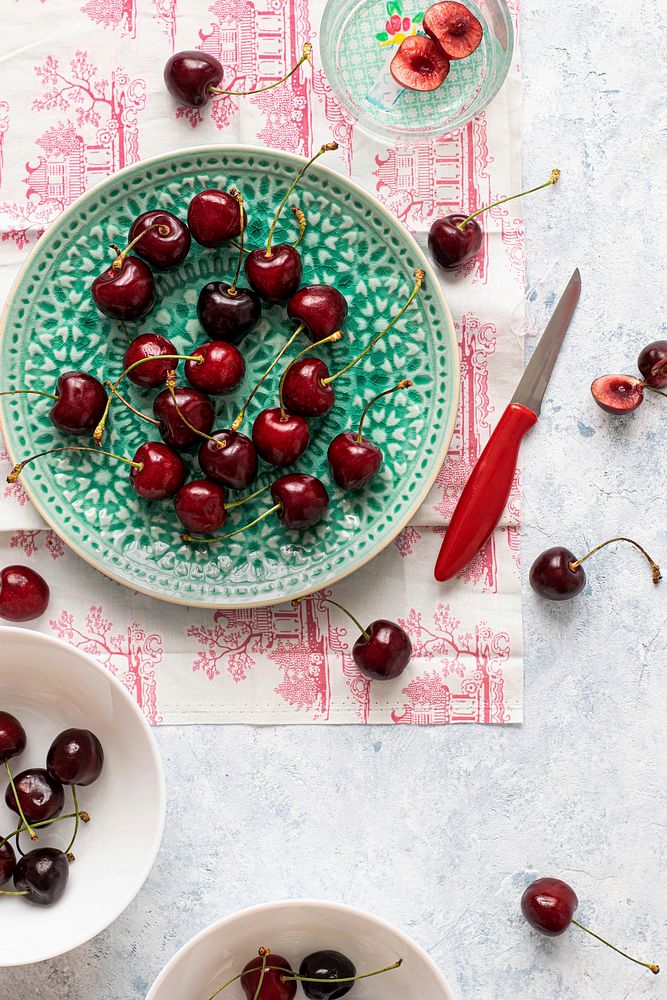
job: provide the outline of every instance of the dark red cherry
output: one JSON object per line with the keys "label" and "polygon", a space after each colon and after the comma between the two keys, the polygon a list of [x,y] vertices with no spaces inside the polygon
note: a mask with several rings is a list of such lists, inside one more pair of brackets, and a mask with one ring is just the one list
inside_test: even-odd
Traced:
{"label": "dark red cherry", "polygon": [[578,899],[573,889],[561,879],[545,877],[537,880],[527,887],[521,898],[521,909],[524,917],[533,928],[548,936],[557,936],[562,934],[570,925],[578,905]]}
{"label": "dark red cherry", "polygon": [[337,485],[346,490],[358,490],[367,485],[375,476],[382,465],[383,457],[381,449],[364,436],[359,442],[357,431],[349,431],[337,435],[330,443],[327,454],[331,475]]}
{"label": "dark red cherry", "polygon": [[102,415],[107,403],[107,391],[96,378],[84,372],[68,371],[59,376],[56,386],[57,399],[50,411],[50,420],[60,431],[71,434],[79,434],[93,431]]}
{"label": "dark red cherry", "polygon": [[141,464],[141,468],[131,468],[130,479],[132,487],[139,496],[147,500],[164,500],[176,494],[185,481],[187,470],[179,455],[162,442],[146,442],[139,447],[133,457],[133,461]]}
{"label": "dark red cherry", "polygon": [[267,967],[262,980],[261,988],[258,992],[263,961],[262,957],[258,956],[250,961],[244,966],[243,973],[240,980],[241,986],[248,1000],[293,1000],[296,994],[297,985],[295,981],[283,981],[283,975],[293,976],[293,971],[288,961],[282,956],[270,953],[265,963]]}
{"label": "dark red cherry", "polygon": [[361,634],[353,645],[353,659],[364,675],[368,678],[382,680],[397,678],[404,671],[411,657],[412,645],[409,637],[402,627],[392,621],[380,619],[372,622],[365,631],[368,635]]}
{"label": "dark red cherry", "polygon": [[121,259],[118,268],[115,262],[93,281],[91,293],[96,306],[103,314],[119,320],[127,321],[139,319],[148,314],[154,306],[156,298],[155,282],[151,271],[147,264],[134,255],[128,255]]}
{"label": "dark red cherry", "polygon": [[603,375],[594,380],[591,386],[591,392],[597,404],[606,412],[616,415],[623,415],[637,409],[644,399],[644,382],[632,375],[620,375]]}
{"label": "dark red cherry", "polygon": [[211,281],[202,288],[199,294],[197,309],[198,318],[203,329],[212,340],[222,340],[234,344],[240,343],[246,335],[255,328],[261,316],[261,300],[252,290],[239,287],[233,288],[229,283],[221,281]]}
{"label": "dark red cherry", "polygon": [[252,438],[256,451],[263,460],[278,467],[283,467],[293,464],[306,450],[310,441],[310,433],[307,421],[302,417],[281,411],[279,407],[262,410],[255,419],[252,430]]}
{"label": "dark red cherry", "polygon": [[168,388],[164,390],[154,399],[153,412],[155,417],[159,422],[159,431],[166,444],[178,450],[185,450],[199,443],[202,438],[188,424],[204,434],[208,434],[212,428],[215,416],[215,412],[210,400],[205,394],[194,388],[176,386],[174,392],[175,400]]}
{"label": "dark red cherry", "polygon": [[483,39],[483,29],[480,22],[465,5],[451,0],[443,0],[430,6],[426,11],[422,22],[424,31],[438,44],[449,59],[455,60],[467,58],[477,49]]}
{"label": "dark red cherry", "polygon": [[167,61],[164,71],[164,80],[169,93],[187,106],[198,108],[204,106],[211,98],[210,87],[217,87],[223,80],[223,68],[218,59],[206,52],[198,50],[186,50],[173,54]]}
{"label": "dark red cherry", "polygon": [[56,848],[46,848],[34,849],[19,859],[14,874],[14,886],[19,891],[27,890],[28,894],[24,898],[30,902],[40,905],[49,905],[57,901],[63,894],[67,885],[69,874],[69,863],[64,853]]}
{"label": "dark red cherry", "polygon": [[[18,565],[10,565],[0,570],[0,618],[14,622],[24,622],[33,620],[44,614],[49,603],[50,591],[44,578],[29,567]],[[0,749],[2,744],[0,728]]]}
{"label": "dark red cherry", "polygon": [[350,992],[354,988],[355,982],[339,982],[345,980],[353,979],[357,975],[355,965],[349,958],[340,952],[330,949],[325,949],[311,953],[303,958],[299,968],[299,975],[307,980],[314,979],[322,980],[318,982],[303,981],[302,986],[305,996],[311,1000],[339,1000]]}
{"label": "dark red cherry", "polygon": [[228,520],[225,505],[225,492],[222,486],[210,480],[202,479],[186,483],[179,491],[174,498],[174,504],[177,516],[185,528],[190,532],[198,534],[209,534],[215,532]]}
{"label": "dark red cherry", "polygon": [[[475,219],[470,219],[466,222],[466,216],[462,214],[453,214],[435,220],[431,226],[428,237],[428,243],[429,251],[440,268],[446,271],[455,271],[477,255],[482,247],[483,233],[481,226]],[[461,229],[458,225],[465,222],[465,226]]]}
{"label": "dark red cherry", "polygon": [[0,886],[6,884],[10,879],[14,872],[16,864],[16,855],[11,845],[8,841],[0,845]]}
{"label": "dark red cherry", "polygon": [[256,249],[245,257],[245,273],[250,285],[259,296],[269,303],[284,303],[295,294],[300,285],[302,274],[302,261],[299,251],[294,247],[286,244],[273,245],[269,256],[265,248]]}
{"label": "dark red cherry", "polygon": [[245,490],[255,481],[258,470],[257,454],[253,442],[244,434],[229,430],[218,430],[210,436],[226,446],[221,449],[214,441],[204,440],[199,448],[198,459],[200,466],[207,477],[231,489],[238,490]]}
{"label": "dark red cherry", "polygon": [[241,382],[245,374],[245,363],[242,355],[234,345],[225,341],[212,341],[197,348],[191,352],[193,356],[202,357],[204,362],[190,360],[185,363],[185,375],[191,385],[203,392],[214,395],[227,393],[235,389]]}
{"label": "dark red cherry", "polygon": [[156,333],[146,333],[135,337],[128,346],[123,361],[123,369],[127,369],[133,364],[146,358],[155,358],[155,361],[147,361],[139,365],[127,374],[127,378],[136,385],[148,389],[157,388],[164,385],[167,373],[174,368],[176,362],[172,359],[164,359],[165,355],[174,355],[178,353],[172,342],[165,337]]}
{"label": "dark red cherry", "polygon": [[283,384],[283,399],[286,409],[295,414],[306,417],[313,417],[325,415],[332,408],[335,398],[332,384],[323,384],[323,380],[329,376],[329,370],[321,359],[309,356],[296,361],[287,369]]}
{"label": "dark red cherry", "polygon": [[538,556],[532,565],[529,574],[529,582],[534,591],[550,600],[557,601],[569,600],[583,591],[586,581],[586,576],[582,566],[577,566],[574,570],[570,567],[577,562],[576,556],[568,549],[562,546],[555,546],[548,549]]}
{"label": "dark red cherry", "polygon": [[[61,782],[51,776],[45,768],[32,768],[24,771],[14,777],[14,784],[16,788],[22,812],[28,822],[35,823],[46,821],[58,815],[62,810],[64,803],[64,790]],[[19,812],[14,792],[10,783],[7,787],[5,794],[5,802],[9,809],[18,814]]]}
{"label": "dark red cherry", "polygon": [[391,75],[398,84],[410,90],[425,92],[433,91],[440,87],[448,75],[450,68],[450,61],[435,41],[422,35],[408,35],[400,44],[390,64]]}
{"label": "dark red cherry", "polygon": [[88,786],[98,779],[103,769],[104,755],[102,746],[96,735],[87,729],[70,728],[60,733],[53,741],[47,753],[47,769],[50,775],[64,785]]}
{"label": "dark red cherry", "polygon": [[275,503],[281,503],[281,508],[276,514],[286,527],[299,530],[313,526],[321,520],[328,506],[329,497],[325,488],[320,480],[312,476],[304,474],[288,474],[275,481],[271,487],[271,495]]}
{"label": "dark red cherry", "polygon": [[25,730],[22,725],[16,717],[5,711],[0,711],[0,764],[3,764],[10,759],[20,754],[25,750],[27,739]]}
{"label": "dark red cherry", "polygon": [[638,368],[647,384],[652,387],[660,389],[667,388],[667,340],[659,340],[653,342],[642,349],[638,357]]}
{"label": "dark red cherry", "polygon": [[287,313],[290,318],[305,325],[305,331],[312,342],[316,342],[339,330],[347,317],[348,307],[346,299],[333,285],[309,285],[299,289],[288,302]]}
{"label": "dark red cherry", "polygon": [[[195,195],[189,204],[187,220],[192,237],[201,245],[210,248],[218,247],[241,234],[240,206],[236,198],[228,192],[215,189],[207,189]],[[247,223],[247,216],[244,210],[243,217],[244,229]]]}
{"label": "dark red cherry", "polygon": [[131,242],[145,231],[143,238],[136,244],[135,253],[154,267],[161,270],[169,270],[180,266],[187,257],[191,244],[191,237],[187,226],[170,212],[159,210],[151,210],[138,216],[132,224],[127,241]]}

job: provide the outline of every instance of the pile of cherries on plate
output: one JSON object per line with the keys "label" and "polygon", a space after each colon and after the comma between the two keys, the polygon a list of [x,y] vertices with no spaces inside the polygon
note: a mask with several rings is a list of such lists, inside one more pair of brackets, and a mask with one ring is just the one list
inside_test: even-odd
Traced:
{"label": "pile of cherries on plate", "polygon": [[[357,356],[332,374],[323,359],[311,355],[312,348],[340,341],[349,305],[334,285],[316,284],[301,287],[303,265],[298,247],[307,224],[302,211],[294,207],[300,233],[293,244],[274,240],[276,225],[292,191],[313,162],[337,143],[325,143],[297,174],[276,211],[265,245],[248,251],[244,245],[247,215],[241,192],[209,189],[196,193],[189,204],[186,223],[162,208],[145,212],[133,221],[124,250],[113,245],[114,261],[92,282],[91,293],[98,310],[124,324],[146,318],[158,301],[153,271],[175,269],[187,259],[192,239],[210,249],[232,242],[238,250],[235,272],[229,281],[212,280],[200,289],[197,308],[199,323],[210,340],[185,355],[162,333],[145,332],[130,340],[120,377],[103,383],[88,372],[62,372],[53,390],[13,389],[9,392],[36,392],[53,400],[49,418],[60,431],[74,435],[93,435],[92,446],[64,445],[18,463],[8,478],[14,482],[28,462],[54,452],[91,451],[125,463],[134,492],[148,501],[172,499],[185,541],[208,543],[228,538],[274,513],[286,527],[302,531],[320,522],[330,501],[324,482],[311,475],[295,472],[285,473],[263,488],[228,503],[227,490],[248,491],[258,474],[258,458],[280,470],[294,464],[305,453],[311,439],[310,418],[324,416],[334,404],[334,383],[363,358],[406,310],[422,286],[424,271],[417,271],[412,293],[379,334],[375,335]],[[210,397],[234,391],[244,378],[245,362],[238,345],[257,327],[264,305],[284,304],[295,327],[229,427],[215,428],[215,409]],[[332,479],[343,490],[360,490],[377,475],[383,460],[381,449],[363,434],[363,422],[370,405],[381,396],[411,387],[412,382],[404,378],[372,399],[362,413],[357,427],[338,435],[329,446],[328,459]],[[154,427],[162,440],[145,440],[131,457],[102,449],[110,404],[125,405]],[[300,334],[308,344],[283,370],[275,406],[264,409],[254,419],[251,436],[240,432],[248,406],[260,385]],[[222,536],[216,534],[226,522],[230,510],[270,489],[272,504],[245,526]],[[121,395],[125,378],[143,389],[159,390],[153,401],[153,415],[142,414]],[[182,454],[198,446],[199,475],[189,483]],[[177,379],[178,362],[184,362],[184,380]],[[248,285],[238,283],[243,269]]]}
{"label": "pile of cherries on plate", "polygon": [[[5,794],[5,804],[20,818],[17,828],[6,837],[0,837],[0,887],[13,879],[14,890],[0,889],[0,896],[22,897],[29,902],[39,905],[48,905],[60,899],[67,886],[70,863],[74,861],[72,850],[80,828],[80,822],[87,823],[91,817],[79,808],[77,786],[88,786],[98,779],[103,769],[104,753],[99,739],[90,730],[70,728],[57,735],[48,750],[45,767],[32,767],[13,776],[9,761],[25,752],[27,741],[25,729],[17,718],[8,712],[0,711],[0,765],[4,765],[9,781]],[[39,831],[48,830],[55,824],[67,820],[73,821],[73,831],[64,850],[53,847],[36,847],[24,853],[20,844],[21,833],[28,835],[33,843],[39,840]],[[66,785],[72,788],[73,812],[63,815]]]}

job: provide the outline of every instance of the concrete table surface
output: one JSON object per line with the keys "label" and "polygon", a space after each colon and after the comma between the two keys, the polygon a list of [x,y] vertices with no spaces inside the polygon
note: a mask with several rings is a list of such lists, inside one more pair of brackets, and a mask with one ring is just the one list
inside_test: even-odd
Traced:
{"label": "concrete table surface", "polygon": [[[288,897],[322,897],[362,906],[395,923],[422,944],[444,970],[460,1000],[621,1000],[667,996],[667,806],[664,775],[667,740],[667,581],[654,588],[640,554],[618,545],[590,561],[585,595],[561,607],[538,600],[525,586],[525,725],[516,728],[220,727],[163,728],[156,732],[166,767],[169,801],[167,827],[159,859],[142,892],[122,917],[95,940],[67,956],[37,966],[0,972],[1,1000],[69,998],[73,1000],[141,1000],[166,960],[196,932],[223,915],[257,902]],[[665,333],[663,308],[666,261],[664,167],[665,19],[657,0],[633,8],[622,2],[556,5],[537,0],[524,6],[521,41],[524,71],[523,170],[526,187],[540,182],[554,165],[564,170],[559,189],[526,199],[528,281],[558,290],[576,264],[582,270],[584,295],[543,408],[543,420],[524,448],[524,578],[535,555],[550,544],[565,543],[579,554],[613,534],[632,534],[667,567],[667,408],[658,397],[649,399],[633,417],[614,420],[593,405],[588,386],[598,373],[634,370],[638,349]],[[569,879],[579,895],[581,920],[617,944],[666,967],[658,978],[625,961],[575,929],[555,941],[539,938],[524,924],[517,905],[525,883],[541,873]]]}

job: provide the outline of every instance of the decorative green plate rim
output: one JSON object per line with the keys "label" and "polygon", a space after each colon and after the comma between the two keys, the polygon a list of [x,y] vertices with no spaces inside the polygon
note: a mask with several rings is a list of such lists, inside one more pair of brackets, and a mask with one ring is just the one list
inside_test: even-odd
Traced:
{"label": "decorative green plate rim", "polygon": [[[432,457],[430,471],[424,476],[421,488],[389,531],[356,557],[350,557],[344,567],[322,572],[317,580],[304,589],[260,599],[242,598],[231,603],[180,597],[177,590],[173,593],[159,592],[117,573],[102,560],[85,551],[62,527],[44,506],[27,478],[22,482],[32,504],[44,521],[79,557],[105,576],[133,590],[166,602],[184,606],[214,609],[263,607],[281,603],[333,585],[364,566],[388,546],[411,520],[428,495],[445,459],[455,426],[460,388],[460,366],[458,346],[453,320],[437,275],[415,239],[375,197],[347,176],[318,163],[311,172],[323,174],[332,182],[347,188],[360,199],[367,202],[406,243],[425,272],[430,290],[438,301],[445,320],[451,366],[451,378],[447,378],[446,404],[447,416],[442,423],[439,448]],[[9,292],[0,317],[0,360],[4,354],[5,336],[11,310],[24,278],[63,226],[105,188],[117,184],[148,167],[156,166],[175,157],[268,155],[299,170],[305,161],[303,157],[287,152],[244,144],[208,145],[179,148],[131,164],[88,189],[58,216],[37,243],[22,266]],[[12,463],[18,462],[19,456],[14,451],[9,422],[4,410],[8,397],[0,397],[0,429]]]}

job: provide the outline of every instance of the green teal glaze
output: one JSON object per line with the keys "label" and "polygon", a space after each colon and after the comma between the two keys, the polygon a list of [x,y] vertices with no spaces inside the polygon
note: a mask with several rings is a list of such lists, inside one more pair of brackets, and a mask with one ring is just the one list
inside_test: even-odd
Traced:
{"label": "green teal glaze", "polygon": [[[272,516],[246,534],[214,546],[193,546],[180,542],[180,526],[170,502],[148,504],[133,494],[125,466],[89,453],[57,455],[30,465],[21,478],[37,507],[60,536],[96,568],[126,585],[178,603],[218,607],[275,603],[325,586],[357,568],[382,549],[407,522],[435,479],[452,433],[458,393],[458,360],[454,329],[437,281],[415,243],[379,204],[339,174],[315,166],[291,200],[304,208],[309,224],[302,244],[305,282],[333,282],[350,301],[344,340],[321,352],[333,372],[344,366],[388,321],[410,292],[416,267],[428,271],[422,292],[402,319],[357,367],[336,382],[336,403],[328,416],[311,424],[313,443],[295,468],[321,477],[332,500],[323,523],[304,533],[289,532]],[[239,187],[249,213],[248,245],[264,242],[274,209],[303,161],[292,155],[240,147],[176,151],[128,168],[84,195],[51,226],[24,267],[7,304],[2,334],[2,381],[0,388],[53,388],[59,373],[77,367],[104,379],[118,376],[127,340],[118,324],[98,313],[90,296],[90,283],[111,259],[108,243],[124,243],[133,218],[149,209],[162,206],[184,219],[193,194],[206,187]],[[195,315],[198,290],[207,280],[230,277],[235,263],[234,250],[208,251],[194,244],[188,260],[177,272],[155,274],[159,300],[151,316],[131,326],[131,335],[155,330],[171,338],[180,353],[206,342]],[[332,436],[355,426],[365,401],[402,377],[412,378],[415,389],[380,400],[368,415],[365,431],[384,449],[385,463],[377,479],[362,493],[342,495],[330,478],[325,455]],[[21,395],[0,398],[7,447],[14,461],[66,442],[48,420],[49,399]],[[216,397],[217,427],[228,426],[248,392],[294,327],[281,307],[265,308],[260,325],[241,345],[248,366],[244,383],[232,397]],[[103,447],[129,457],[145,439],[158,439],[154,429],[117,403],[112,408]],[[265,405],[275,405],[279,368],[256,396],[242,430],[249,434],[254,417]],[[229,514],[228,531],[252,519],[271,503],[264,496]],[[150,414],[153,394],[125,384],[127,394],[137,408]],[[277,240],[296,238],[295,218],[287,210],[278,227]],[[262,466],[257,487],[277,477],[268,466]],[[187,457],[194,478],[201,476],[195,452]],[[300,339],[291,356],[308,344]]]}

